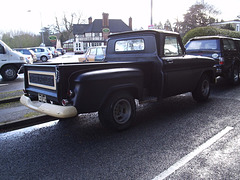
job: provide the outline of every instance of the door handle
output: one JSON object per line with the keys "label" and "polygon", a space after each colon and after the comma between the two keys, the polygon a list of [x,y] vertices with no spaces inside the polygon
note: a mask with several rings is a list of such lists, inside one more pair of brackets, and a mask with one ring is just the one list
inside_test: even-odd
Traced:
{"label": "door handle", "polygon": [[167,60],[166,59],[167,63],[172,64],[173,62],[173,60]]}

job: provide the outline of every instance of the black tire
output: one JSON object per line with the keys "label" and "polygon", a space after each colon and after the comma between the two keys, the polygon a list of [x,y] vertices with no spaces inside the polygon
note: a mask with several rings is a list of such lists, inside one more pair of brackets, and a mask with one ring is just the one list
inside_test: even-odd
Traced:
{"label": "black tire", "polygon": [[125,92],[117,92],[119,93],[114,93],[106,102],[101,108],[98,113],[98,114],[101,124],[107,128],[117,130],[124,130],[130,127],[132,124],[135,118],[136,112],[136,106],[134,98],[132,96]]}
{"label": "black tire", "polygon": [[210,87],[210,79],[208,75],[207,74],[203,74],[200,79],[198,84],[197,85],[196,89],[192,92],[192,95],[195,101],[196,100],[198,102],[204,102],[208,100],[210,93],[211,88]]}
{"label": "black tire", "polygon": [[1,75],[3,79],[3,80],[7,81],[11,81],[16,79],[18,75],[17,73],[18,69],[14,66],[10,65],[8,65],[4,66],[1,70]]}
{"label": "black tire", "polygon": [[238,85],[240,80],[239,73],[240,73],[239,68],[239,66],[238,65],[234,65],[231,71],[230,76],[230,83],[233,85]]}
{"label": "black tire", "polygon": [[42,56],[41,59],[44,63],[45,62],[49,59],[45,56]]}

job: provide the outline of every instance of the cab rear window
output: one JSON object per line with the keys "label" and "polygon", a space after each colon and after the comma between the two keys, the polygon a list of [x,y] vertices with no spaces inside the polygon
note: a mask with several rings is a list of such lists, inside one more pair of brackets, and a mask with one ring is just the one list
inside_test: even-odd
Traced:
{"label": "cab rear window", "polygon": [[209,39],[207,40],[197,40],[191,41],[187,44],[186,49],[187,50],[218,50],[219,48],[218,44],[218,40],[214,39]]}
{"label": "cab rear window", "polygon": [[142,39],[129,39],[127,40],[121,40],[116,42],[115,47],[115,51],[118,52],[123,52],[140,51],[144,50],[145,44],[144,45],[144,40]]}

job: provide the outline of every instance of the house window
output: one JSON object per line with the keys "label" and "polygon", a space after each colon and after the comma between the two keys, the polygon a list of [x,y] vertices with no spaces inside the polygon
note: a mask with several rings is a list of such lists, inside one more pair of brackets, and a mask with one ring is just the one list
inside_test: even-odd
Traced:
{"label": "house window", "polygon": [[92,34],[90,33],[85,33],[86,38],[87,37],[91,37]]}
{"label": "house window", "polygon": [[236,26],[236,31],[239,32],[240,30],[240,25],[238,23]]}

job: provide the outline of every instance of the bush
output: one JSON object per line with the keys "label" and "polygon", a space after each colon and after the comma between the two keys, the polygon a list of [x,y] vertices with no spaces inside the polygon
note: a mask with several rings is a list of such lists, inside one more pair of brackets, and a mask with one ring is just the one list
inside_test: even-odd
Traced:
{"label": "bush", "polygon": [[240,32],[233,31],[229,30],[216,28],[212,27],[197,27],[199,28],[195,28],[187,32],[183,38],[183,43],[185,44],[187,43],[189,39],[196,37],[203,36],[216,36],[216,35],[229,37],[236,38],[240,38]]}

